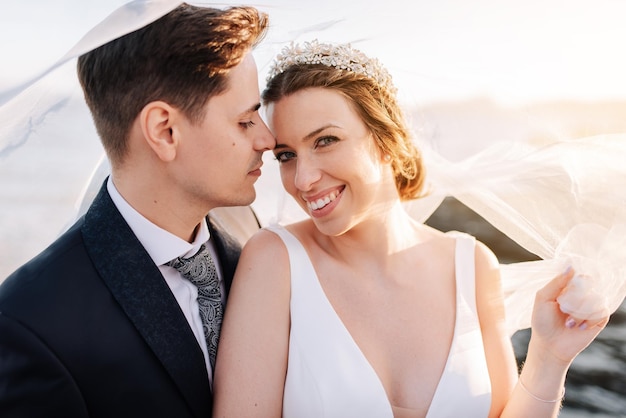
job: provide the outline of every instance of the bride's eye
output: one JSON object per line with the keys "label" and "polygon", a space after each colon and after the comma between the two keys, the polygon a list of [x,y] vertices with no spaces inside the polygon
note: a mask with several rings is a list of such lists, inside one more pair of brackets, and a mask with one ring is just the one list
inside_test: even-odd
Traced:
{"label": "bride's eye", "polygon": [[291,151],[283,151],[275,154],[275,159],[280,163],[282,163],[287,162],[296,157],[295,153]]}
{"label": "bride's eye", "polygon": [[331,145],[331,144],[339,141],[338,137],[332,136],[325,136],[318,138],[315,142],[315,147],[325,147]]}

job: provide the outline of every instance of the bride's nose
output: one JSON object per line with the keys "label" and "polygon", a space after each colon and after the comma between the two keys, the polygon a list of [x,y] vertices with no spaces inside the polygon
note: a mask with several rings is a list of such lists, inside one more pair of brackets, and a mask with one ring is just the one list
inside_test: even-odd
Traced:
{"label": "bride's nose", "polygon": [[296,168],[294,180],[294,184],[297,189],[303,191],[309,191],[314,184],[321,178],[321,170],[312,159],[307,158],[303,158],[299,156],[296,163]]}

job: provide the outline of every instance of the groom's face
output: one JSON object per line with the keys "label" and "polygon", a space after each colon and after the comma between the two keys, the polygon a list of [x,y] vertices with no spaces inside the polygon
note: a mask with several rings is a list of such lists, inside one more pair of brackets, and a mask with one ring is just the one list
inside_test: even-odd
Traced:
{"label": "groom's face", "polygon": [[185,143],[183,149],[188,180],[189,191],[198,195],[197,197],[209,202],[211,207],[228,206],[241,206],[251,204],[256,195],[254,185],[261,173],[262,153],[274,147],[275,143],[274,138],[259,115],[260,97],[256,64],[250,53],[244,60],[230,71],[228,77],[228,88],[221,94],[210,98],[204,109],[204,117],[201,123],[186,123],[181,133]]}

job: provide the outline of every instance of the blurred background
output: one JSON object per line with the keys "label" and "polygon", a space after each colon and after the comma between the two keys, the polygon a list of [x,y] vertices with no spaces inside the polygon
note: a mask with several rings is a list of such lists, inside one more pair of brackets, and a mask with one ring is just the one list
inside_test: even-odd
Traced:
{"label": "blurred background", "polygon": [[[271,59],[286,42],[311,40],[349,42],[370,56],[378,57],[391,72],[416,135],[453,162],[468,157],[496,141],[519,141],[541,144],[599,134],[626,133],[626,57],[620,48],[626,36],[626,1],[616,0],[535,0],[499,2],[495,0],[385,1],[251,1],[245,3],[268,11],[272,28],[265,41],[255,52],[261,89]],[[103,154],[75,80],[73,59],[33,85],[38,93],[23,102],[14,93],[61,58],[89,30],[126,1],[64,0],[26,0],[3,3],[0,18],[0,106],[0,194],[0,281],[50,243],[76,217],[77,205],[90,176]],[[575,362],[568,376],[566,398],[561,417],[626,417],[626,309],[623,305],[613,316],[608,327]],[[427,222],[440,229],[468,231],[492,248],[502,263],[536,259],[463,205],[449,197]],[[34,109],[46,102],[49,110],[25,121],[14,119],[13,113],[2,112],[8,108]],[[258,187],[264,187],[277,180],[276,164],[269,155]],[[274,216],[277,207],[269,198],[254,205],[265,223]],[[522,331],[513,336],[519,362],[523,361],[528,332]],[[210,3],[218,7],[238,2]]]}

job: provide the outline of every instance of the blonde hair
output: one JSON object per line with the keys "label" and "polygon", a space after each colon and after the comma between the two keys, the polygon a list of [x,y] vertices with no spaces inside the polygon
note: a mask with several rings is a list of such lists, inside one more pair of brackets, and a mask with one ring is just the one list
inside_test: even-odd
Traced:
{"label": "blonde hair", "polygon": [[362,120],[373,134],[377,145],[383,155],[389,155],[399,196],[403,200],[410,200],[420,197],[424,186],[425,172],[420,152],[413,142],[402,111],[397,101],[395,89],[391,83],[379,83],[367,73],[320,63],[304,63],[300,61],[287,66],[279,61],[280,70],[272,72],[262,96],[264,106],[303,89],[316,87],[330,89],[340,93],[352,104]]}

